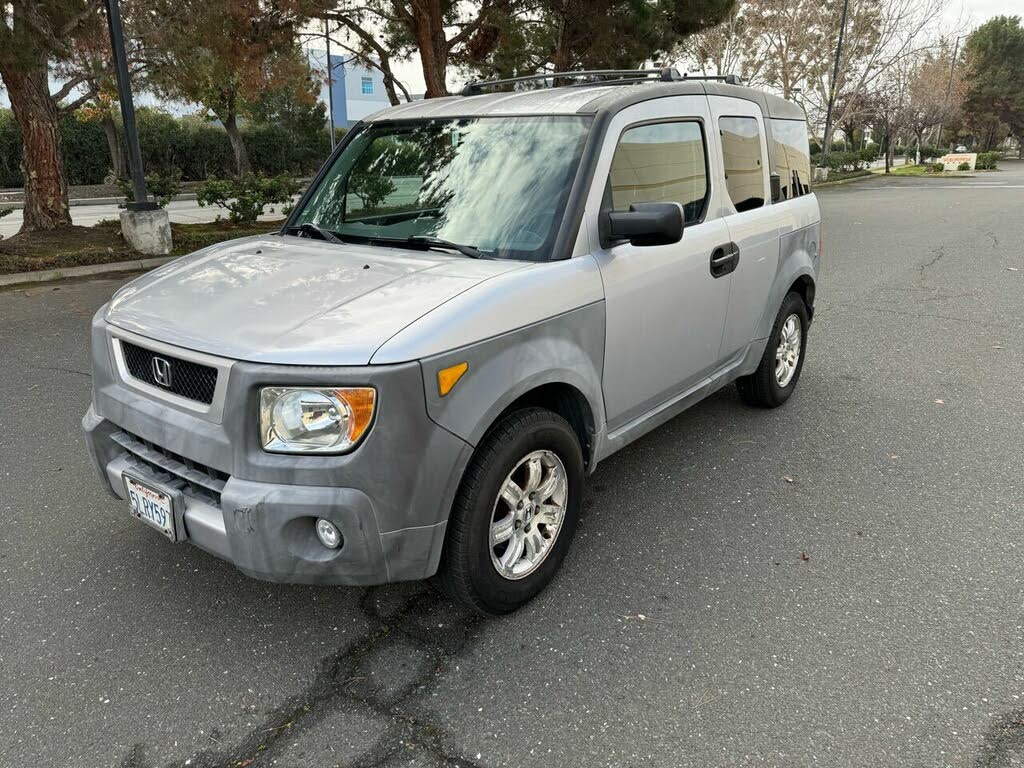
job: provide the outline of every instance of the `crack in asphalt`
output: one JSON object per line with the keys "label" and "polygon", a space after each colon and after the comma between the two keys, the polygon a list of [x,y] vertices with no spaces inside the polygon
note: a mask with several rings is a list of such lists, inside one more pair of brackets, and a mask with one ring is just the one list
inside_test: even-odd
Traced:
{"label": "crack in asphalt", "polygon": [[[447,671],[469,642],[472,631],[485,617],[467,614],[426,585],[415,590],[393,613],[381,610],[376,600],[383,587],[368,588],[360,600],[360,609],[372,623],[372,630],[344,651],[324,659],[314,680],[302,693],[290,697],[236,743],[203,750],[186,759],[167,763],[166,768],[188,765],[193,768],[241,768],[268,764],[302,733],[317,726],[330,715],[345,708],[391,722],[381,737],[354,759],[345,763],[353,768],[383,768],[399,758],[401,751],[415,750],[447,768],[477,768],[478,764],[455,751],[453,735],[415,712],[411,702],[428,691],[432,683]],[[370,654],[393,637],[403,638],[425,655],[429,663],[395,694],[359,686],[361,667]],[[120,764],[120,768],[149,768],[152,764],[145,760],[145,744],[135,743]],[[444,632],[427,632],[428,627],[437,628],[439,615],[444,617]]]}
{"label": "crack in asphalt", "polygon": [[936,265],[945,256],[945,246],[940,245],[940,246],[930,249],[933,255],[932,259],[919,265],[919,275],[922,280],[925,278],[925,271],[929,268]]}
{"label": "crack in asphalt", "polygon": [[1002,716],[996,721],[985,736],[975,764],[979,768],[1010,768],[1021,764],[1024,759],[1024,708]]}

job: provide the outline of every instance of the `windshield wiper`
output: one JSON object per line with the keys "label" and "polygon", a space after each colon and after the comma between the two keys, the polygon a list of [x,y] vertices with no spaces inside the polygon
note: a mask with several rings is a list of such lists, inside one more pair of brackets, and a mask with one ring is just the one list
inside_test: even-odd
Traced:
{"label": "windshield wiper", "polygon": [[476,259],[489,258],[486,254],[475,247],[431,236],[415,235],[405,238],[390,238],[384,237],[372,238],[372,241],[386,244],[407,245],[417,245],[429,248],[454,250],[468,257]]}
{"label": "windshield wiper", "polygon": [[324,240],[336,244],[344,244],[343,241],[330,231],[322,228],[315,224],[310,222],[304,222],[304,223],[288,227],[286,231],[291,232],[296,231],[302,233],[312,233]]}

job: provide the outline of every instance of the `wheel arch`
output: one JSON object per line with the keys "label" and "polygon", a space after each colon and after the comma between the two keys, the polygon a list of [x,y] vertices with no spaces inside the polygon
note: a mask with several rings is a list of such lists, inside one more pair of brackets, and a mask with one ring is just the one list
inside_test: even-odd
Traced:
{"label": "wheel arch", "polygon": [[786,293],[795,292],[799,294],[803,300],[808,312],[809,319],[813,320],[816,285],[814,279],[809,273],[805,273],[796,278],[792,283]]}
{"label": "wheel arch", "polygon": [[529,407],[539,407],[556,413],[568,422],[578,437],[583,454],[585,467],[590,470],[594,456],[596,429],[595,415],[586,397],[580,389],[564,381],[555,381],[537,386],[520,395],[501,411],[488,428],[488,432],[507,415],[521,409]]}

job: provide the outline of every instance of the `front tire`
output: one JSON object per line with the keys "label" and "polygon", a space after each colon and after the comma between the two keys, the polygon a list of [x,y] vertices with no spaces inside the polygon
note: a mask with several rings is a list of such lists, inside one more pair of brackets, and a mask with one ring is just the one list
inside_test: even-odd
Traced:
{"label": "front tire", "polygon": [[565,418],[545,409],[531,407],[505,415],[485,436],[469,464],[453,506],[437,581],[439,586],[453,598],[483,613],[500,614],[514,611],[534,597],[552,580],[569,548],[581,507],[584,478],[584,460],[578,437]]}
{"label": "front tire", "polygon": [[809,315],[803,299],[797,292],[790,292],[783,301],[775,321],[759,366],[753,374],[737,379],[737,388],[742,400],[750,405],[766,408],[775,408],[786,402],[797,385],[805,358]]}

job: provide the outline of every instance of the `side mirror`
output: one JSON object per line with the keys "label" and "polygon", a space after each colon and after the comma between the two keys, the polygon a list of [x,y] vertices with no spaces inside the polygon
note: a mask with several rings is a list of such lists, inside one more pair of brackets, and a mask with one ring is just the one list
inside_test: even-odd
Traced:
{"label": "side mirror", "polygon": [[780,175],[776,173],[772,173],[770,176],[770,187],[771,201],[774,203],[780,201],[782,196],[781,189],[781,180]]}
{"label": "side mirror", "polygon": [[672,244],[678,242],[682,237],[684,225],[683,209],[679,203],[652,203],[633,203],[628,211],[609,211],[602,213],[600,223],[602,245],[607,247],[626,240],[635,246],[651,246]]}

